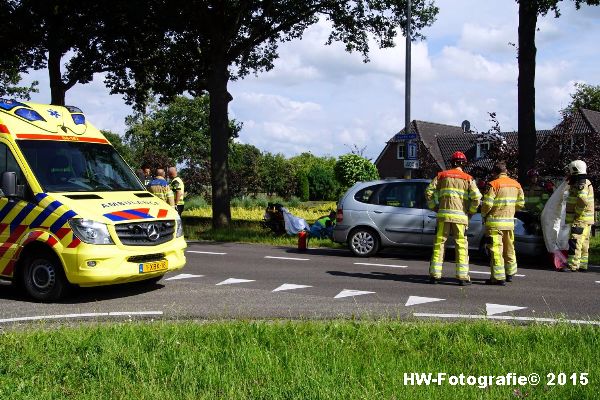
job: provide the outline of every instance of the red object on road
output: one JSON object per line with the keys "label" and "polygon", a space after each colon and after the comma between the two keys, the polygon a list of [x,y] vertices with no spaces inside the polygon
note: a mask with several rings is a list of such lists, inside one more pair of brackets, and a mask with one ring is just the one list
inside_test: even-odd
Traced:
{"label": "red object on road", "polygon": [[307,233],[307,231],[300,231],[298,234],[298,250],[303,250],[304,252],[307,248],[308,231]]}

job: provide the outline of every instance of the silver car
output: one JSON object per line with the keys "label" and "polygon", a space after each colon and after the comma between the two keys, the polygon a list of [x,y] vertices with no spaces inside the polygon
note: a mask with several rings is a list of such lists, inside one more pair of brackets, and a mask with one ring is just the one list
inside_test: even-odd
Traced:
{"label": "silver car", "polygon": [[[346,243],[354,254],[361,257],[373,256],[384,247],[409,246],[432,246],[436,230],[436,212],[429,210],[425,197],[425,190],[431,180],[424,179],[391,179],[358,183],[348,190],[338,203],[337,220],[333,234],[333,242]],[[516,220],[515,235],[515,246],[517,253],[528,255],[539,255],[546,251],[542,237],[525,234],[522,221]],[[470,250],[485,252],[485,235],[480,214],[475,214],[470,220],[467,235]],[[447,246],[454,247],[454,241],[450,237]]]}

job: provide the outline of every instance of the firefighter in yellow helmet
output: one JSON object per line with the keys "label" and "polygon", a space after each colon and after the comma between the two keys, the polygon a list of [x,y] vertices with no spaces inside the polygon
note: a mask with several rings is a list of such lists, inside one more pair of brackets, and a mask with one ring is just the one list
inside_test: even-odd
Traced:
{"label": "firefighter in yellow helmet", "polygon": [[514,219],[515,211],[521,209],[525,206],[524,193],[521,186],[518,182],[507,175],[507,168],[505,162],[497,162],[491,172],[497,177],[487,185],[482,204],[481,213],[484,222],[488,242],[487,247],[490,253],[491,278],[485,283],[504,286],[506,281],[510,282],[517,271],[517,262],[514,247]]}
{"label": "firefighter in yellow helmet", "polygon": [[444,247],[449,235],[453,235],[455,240],[456,262],[456,277],[462,287],[470,283],[469,270],[468,245],[465,232],[469,222],[469,217],[476,212],[480,202],[481,195],[473,178],[462,170],[467,161],[466,157],[462,152],[456,151],[451,158],[452,169],[440,172],[431,182],[426,190],[426,196],[429,208],[437,212],[437,226],[432,257],[429,270],[430,278],[430,283],[437,283],[441,280],[444,255]]}
{"label": "firefighter in yellow helmet", "polygon": [[578,271],[587,272],[588,264],[588,253],[591,227],[594,223],[594,194],[592,184],[587,178],[586,163],[580,160],[576,160],[568,164],[568,178],[569,188],[566,206],[566,212],[565,223],[570,225],[570,234],[567,264],[562,270],[567,272]]}

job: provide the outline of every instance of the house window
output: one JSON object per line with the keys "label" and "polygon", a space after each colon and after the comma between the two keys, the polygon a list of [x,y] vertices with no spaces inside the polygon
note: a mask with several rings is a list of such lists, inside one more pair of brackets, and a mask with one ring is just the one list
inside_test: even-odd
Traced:
{"label": "house window", "polygon": [[397,148],[397,159],[405,159],[406,157],[406,146],[405,142],[399,142]]}
{"label": "house window", "polygon": [[485,158],[491,147],[490,142],[484,142],[480,143],[477,143],[476,154],[476,159],[478,159]]}

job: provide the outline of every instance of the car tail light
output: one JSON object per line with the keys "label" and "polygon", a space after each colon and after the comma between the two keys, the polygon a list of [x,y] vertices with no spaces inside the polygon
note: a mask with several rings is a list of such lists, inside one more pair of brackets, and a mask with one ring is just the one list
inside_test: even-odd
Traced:
{"label": "car tail light", "polygon": [[342,208],[338,208],[337,211],[336,219],[336,223],[341,223],[343,220],[343,210]]}

